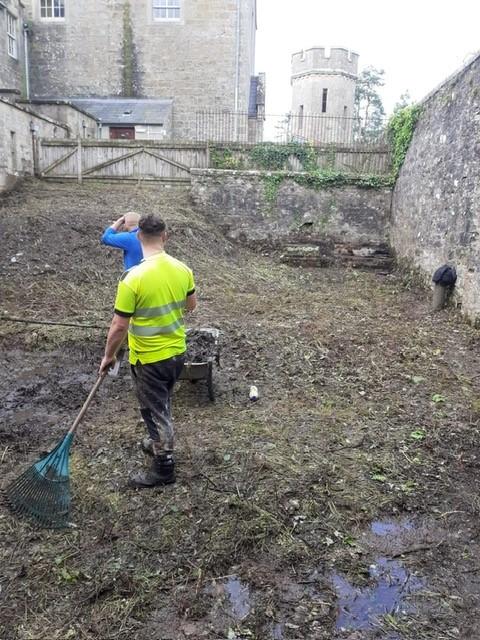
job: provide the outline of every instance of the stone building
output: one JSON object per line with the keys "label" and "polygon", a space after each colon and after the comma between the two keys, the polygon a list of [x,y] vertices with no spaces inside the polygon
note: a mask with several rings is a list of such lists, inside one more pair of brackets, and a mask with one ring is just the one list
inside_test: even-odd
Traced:
{"label": "stone building", "polygon": [[175,137],[195,139],[198,112],[204,110],[216,111],[247,112],[252,102],[250,93],[253,86],[256,24],[256,0],[81,0],[25,0],[30,27],[29,37],[31,93],[32,98],[51,99],[98,98],[125,98],[171,100],[172,104],[172,118]]}
{"label": "stone building", "polygon": [[3,0],[0,4],[0,30],[2,42],[1,48],[3,51],[0,55],[0,95],[7,97],[21,94],[25,89],[25,76],[24,53],[25,49],[24,44],[24,25],[23,4],[18,0]]}
{"label": "stone building", "polygon": [[353,136],[353,123],[355,88],[358,75],[358,54],[343,48],[334,48],[315,47],[293,54],[291,82],[292,86],[292,131],[296,139],[319,143],[341,142],[348,143]]}

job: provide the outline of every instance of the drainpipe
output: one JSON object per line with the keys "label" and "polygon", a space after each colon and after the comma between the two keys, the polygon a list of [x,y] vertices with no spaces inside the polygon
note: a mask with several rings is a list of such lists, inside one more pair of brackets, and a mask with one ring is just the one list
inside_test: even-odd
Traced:
{"label": "drainpipe", "polygon": [[30,101],[30,80],[29,57],[28,44],[29,28],[27,23],[23,23],[24,43],[24,53],[25,75],[25,79],[26,99]]}
{"label": "drainpipe", "polygon": [[234,103],[235,120],[234,125],[234,133],[235,141],[237,141],[238,131],[238,120],[239,98],[240,69],[240,49],[241,27],[241,0],[237,0],[237,8],[236,31],[236,43],[235,66],[235,80]]}

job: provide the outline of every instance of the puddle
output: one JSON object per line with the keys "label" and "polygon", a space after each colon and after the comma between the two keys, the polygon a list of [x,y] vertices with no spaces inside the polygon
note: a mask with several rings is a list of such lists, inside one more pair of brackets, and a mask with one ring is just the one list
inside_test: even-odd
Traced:
{"label": "puddle", "polygon": [[251,610],[251,598],[249,586],[244,583],[235,575],[231,575],[225,581],[219,582],[215,582],[210,586],[205,588],[205,592],[216,599],[215,609],[219,615],[222,613],[241,621],[248,616]]}
{"label": "puddle", "polygon": [[402,522],[386,521],[376,521],[372,522],[371,527],[371,531],[376,535],[381,537],[399,535],[406,531],[410,531],[414,529],[414,525],[410,520],[406,520]]}
{"label": "puddle", "polygon": [[232,575],[227,581],[224,586],[225,590],[229,597],[231,605],[232,612],[235,617],[241,620],[248,616],[251,608],[250,599],[250,591],[248,586],[243,583],[236,577]]}
{"label": "puddle", "polygon": [[361,588],[353,586],[342,576],[338,574],[333,574],[332,581],[338,597],[338,612],[336,624],[337,629],[366,629],[374,627],[380,617],[388,613],[410,613],[414,611],[413,605],[405,601],[407,596],[420,590],[424,587],[423,581],[417,577],[409,573],[399,562],[382,557],[376,559],[376,563],[370,566],[369,571],[373,585]]}

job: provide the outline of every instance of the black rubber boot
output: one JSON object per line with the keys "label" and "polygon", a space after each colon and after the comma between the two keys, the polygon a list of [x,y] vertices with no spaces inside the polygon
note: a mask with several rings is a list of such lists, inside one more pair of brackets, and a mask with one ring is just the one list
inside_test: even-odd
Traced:
{"label": "black rubber boot", "polygon": [[141,489],[142,488],[149,488],[175,483],[175,465],[172,453],[168,453],[154,456],[150,469],[132,474],[129,481],[129,485],[133,488]]}

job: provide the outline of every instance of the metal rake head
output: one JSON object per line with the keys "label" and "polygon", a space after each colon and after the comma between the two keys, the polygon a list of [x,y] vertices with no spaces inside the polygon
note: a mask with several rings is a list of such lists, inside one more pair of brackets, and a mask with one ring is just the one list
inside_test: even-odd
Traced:
{"label": "metal rake head", "polygon": [[70,489],[68,463],[69,451],[73,435],[67,434],[63,440],[48,454],[29,468],[6,488],[6,497],[11,508],[15,513],[29,517],[42,526],[48,528],[64,528],[69,526],[70,499]]}

